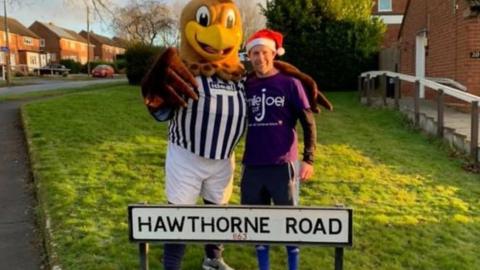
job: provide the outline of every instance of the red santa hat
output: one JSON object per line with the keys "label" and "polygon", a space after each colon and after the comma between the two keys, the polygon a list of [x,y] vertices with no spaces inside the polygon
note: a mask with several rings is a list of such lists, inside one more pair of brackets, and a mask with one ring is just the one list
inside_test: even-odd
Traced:
{"label": "red santa hat", "polygon": [[253,34],[246,42],[246,49],[247,53],[255,46],[260,45],[264,45],[268,47],[281,56],[286,53],[283,47],[283,36],[281,33],[268,29],[262,29]]}

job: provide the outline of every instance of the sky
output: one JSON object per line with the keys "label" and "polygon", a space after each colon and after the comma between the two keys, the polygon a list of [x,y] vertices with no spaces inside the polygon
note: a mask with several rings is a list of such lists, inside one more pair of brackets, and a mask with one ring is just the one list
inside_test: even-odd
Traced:
{"label": "sky", "polygon": [[[15,18],[25,26],[28,28],[33,22],[37,20],[43,22],[51,22],[58,26],[79,32],[82,30],[86,30],[86,8],[82,5],[83,1],[79,0],[10,0],[7,6],[7,13],[8,17]],[[94,16],[91,17],[90,29],[96,33],[110,37],[111,37],[115,34],[109,30],[107,26],[108,23],[103,22]],[[111,0],[109,1],[122,6],[129,2],[128,0]],[[4,17],[3,8],[3,2],[0,5],[0,14]]]}
{"label": "sky", "polygon": [[[8,17],[15,18],[27,28],[36,20],[46,23],[51,22],[58,26],[79,32],[86,29],[86,9],[84,5],[84,0],[7,0],[7,13]],[[96,16],[91,16],[90,29],[96,33],[104,36],[111,37],[115,35],[108,27],[108,22],[102,21]],[[131,0],[106,0],[113,4],[121,7],[126,5]],[[156,0],[167,4],[176,3],[185,3],[189,0]],[[0,0],[0,14],[4,17],[3,8],[3,1]],[[264,0],[254,0],[257,2],[264,2]]]}

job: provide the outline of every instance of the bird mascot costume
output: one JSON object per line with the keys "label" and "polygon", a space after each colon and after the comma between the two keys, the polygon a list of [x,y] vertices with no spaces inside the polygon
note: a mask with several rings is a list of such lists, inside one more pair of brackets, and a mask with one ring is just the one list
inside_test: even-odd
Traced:
{"label": "bird mascot costume", "polygon": [[[146,106],[154,118],[160,121],[169,121],[169,141],[165,166],[165,186],[168,204],[196,204],[198,197],[202,197],[205,204],[227,204],[232,191],[234,163],[233,149],[240,139],[246,128],[247,105],[244,86],[245,70],[238,55],[242,42],[242,23],[238,7],[230,0],[191,0],[183,9],[180,21],[181,41],[179,51],[171,47],[157,58],[142,81],[142,92]],[[303,83],[313,112],[318,112],[317,102],[331,111],[332,105],[318,90],[315,82],[307,75],[285,62],[275,61],[275,67],[281,71],[297,78]],[[202,264],[202,269],[207,270],[213,269],[228,270],[233,269],[222,260],[223,247],[219,244],[206,244],[205,249],[205,257]],[[185,244],[165,244],[164,249],[163,262],[165,270],[179,270],[185,251]]]}

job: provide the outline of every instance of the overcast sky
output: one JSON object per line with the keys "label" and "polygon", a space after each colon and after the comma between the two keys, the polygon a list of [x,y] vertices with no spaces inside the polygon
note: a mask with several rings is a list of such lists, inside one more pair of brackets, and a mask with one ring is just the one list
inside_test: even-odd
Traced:
{"label": "overcast sky", "polygon": [[[47,23],[51,22],[58,26],[66,28],[78,32],[82,30],[86,30],[86,9],[82,6],[83,0],[77,0],[70,1],[60,0],[22,0],[20,5],[17,1],[13,0],[7,7],[7,13],[8,17],[15,18],[28,28],[36,20]],[[97,33],[111,37],[113,36],[105,24],[98,19],[91,16],[91,30]],[[120,5],[126,4],[129,0],[110,0],[110,1]],[[0,13],[3,17],[3,2],[0,5]],[[66,2],[70,2],[75,4],[66,4]]]}

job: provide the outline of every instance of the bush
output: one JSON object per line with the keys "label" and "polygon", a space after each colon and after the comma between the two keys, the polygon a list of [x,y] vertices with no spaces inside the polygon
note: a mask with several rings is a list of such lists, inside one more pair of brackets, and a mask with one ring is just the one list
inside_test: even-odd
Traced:
{"label": "bush", "polygon": [[23,72],[19,71],[15,71],[14,74],[15,77],[23,77],[27,75]]}
{"label": "bush", "polygon": [[72,74],[77,74],[81,72],[82,72],[82,64],[71,59],[62,59],[61,61],[60,59],[60,64],[64,65],[67,69],[70,69],[69,73]]}
{"label": "bush", "polygon": [[125,55],[127,77],[130,84],[135,85],[139,84],[157,55],[161,54],[166,48],[157,47],[143,44],[135,44],[127,48]]}
{"label": "bush", "polygon": [[125,58],[124,55],[117,55],[117,58],[114,64],[117,72],[121,74],[125,74],[126,72],[126,67],[127,63]]}
{"label": "bush", "polygon": [[311,75],[318,83],[321,89],[336,90],[352,89],[356,87],[357,77],[361,72],[376,68],[377,64],[376,60],[385,29],[384,25],[377,19],[371,19],[371,0],[349,0],[335,1],[325,0],[313,1],[291,0],[268,1],[263,11],[268,21],[268,27],[281,32],[285,35],[284,45],[286,52],[284,60],[296,65],[303,71]]}

